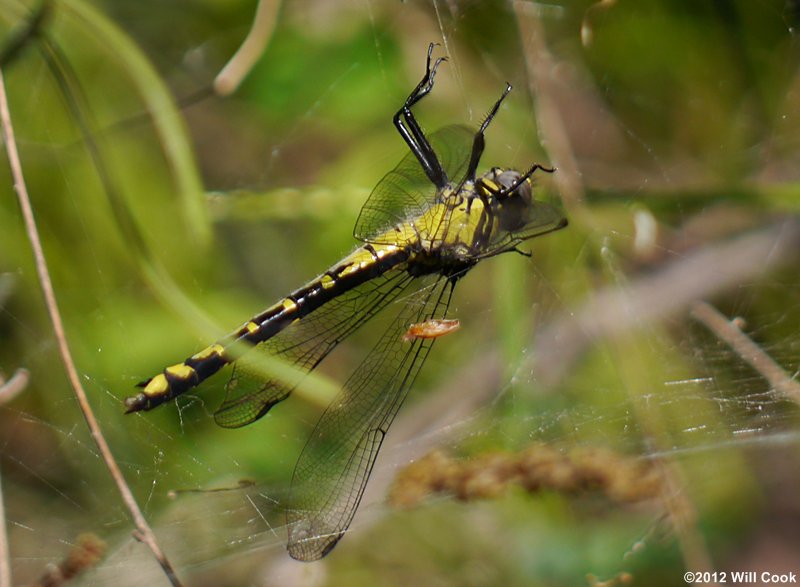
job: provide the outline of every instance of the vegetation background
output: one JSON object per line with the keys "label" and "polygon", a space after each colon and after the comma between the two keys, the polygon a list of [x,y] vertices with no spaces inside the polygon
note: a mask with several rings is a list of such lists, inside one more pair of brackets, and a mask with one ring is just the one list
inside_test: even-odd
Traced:
{"label": "vegetation background", "polygon": [[[108,441],[164,549],[187,585],[577,585],[599,580],[650,585],[682,585],[684,571],[800,572],[800,456],[797,375],[800,368],[799,193],[800,144],[799,5],[791,0],[698,1],[622,0],[340,2],[305,0],[280,4],[268,47],[236,93],[222,98],[209,88],[245,37],[257,8],[255,0],[120,1],[52,0],[33,36],[22,35],[39,3],[0,0],[0,40],[24,40],[3,65],[23,166],[72,351]],[[567,229],[529,243],[533,258],[507,255],[479,265],[457,288],[453,311],[463,329],[439,341],[389,436],[361,511],[347,536],[327,559],[307,566],[287,559],[281,509],[295,461],[325,401],[300,393],[254,425],[235,431],[216,428],[211,415],[223,396],[224,373],[187,398],[147,414],[124,415],[122,402],[138,382],[193,353],[324,269],[355,246],[351,227],[371,189],[407,152],[390,119],[423,72],[425,49],[432,40],[447,57],[433,93],[416,110],[426,130],[454,123],[478,124],[509,81],[515,88],[489,130],[484,166],[552,163],[559,172],[538,180],[542,197],[560,200],[571,223]],[[31,373],[23,394],[0,406],[0,470],[14,584],[31,584],[86,531],[108,543],[106,558],[75,581],[82,585],[167,584],[147,550],[131,538],[131,521],[87,431],[60,363],[7,166],[0,164],[0,365],[8,376],[21,366]],[[496,499],[466,502],[439,495],[406,512],[385,504],[386,487],[400,468],[438,446],[461,458],[520,451],[533,445],[569,451],[602,448],[656,467],[663,482],[658,497],[631,506],[593,492],[525,491],[511,486]],[[378,335],[379,324],[347,342],[320,370],[333,381],[343,382]],[[755,348],[730,345],[730,322],[713,323],[713,308],[738,323]],[[233,488],[241,478],[256,481],[244,489],[169,495],[170,490]],[[775,363],[758,363],[758,349]]]}

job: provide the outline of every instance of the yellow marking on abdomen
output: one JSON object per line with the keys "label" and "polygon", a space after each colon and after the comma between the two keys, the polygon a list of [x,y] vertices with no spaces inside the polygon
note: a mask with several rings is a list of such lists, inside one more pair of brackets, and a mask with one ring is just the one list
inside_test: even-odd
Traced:
{"label": "yellow marking on abdomen", "polygon": [[195,376],[196,372],[194,368],[184,363],[180,363],[166,368],[165,371],[166,374],[182,380],[188,380]]}
{"label": "yellow marking on abdomen", "polygon": [[152,378],[143,389],[142,393],[147,396],[159,396],[165,394],[169,389],[169,383],[165,375],[161,373]]}
{"label": "yellow marking on abdomen", "polygon": [[245,326],[246,330],[251,334],[258,332],[259,328],[260,328],[258,324],[252,321],[249,321]]}
{"label": "yellow marking on abdomen", "polygon": [[329,289],[333,287],[336,283],[335,279],[328,274],[324,274],[320,279],[320,283],[323,289]]}
{"label": "yellow marking on abdomen", "polygon": [[192,360],[204,360],[216,356],[223,357],[225,351],[223,346],[217,343],[216,343],[200,351],[191,357]]}
{"label": "yellow marking on abdomen", "polygon": [[282,303],[282,307],[287,311],[295,311],[297,308],[297,303],[293,300],[289,298],[285,298]]}

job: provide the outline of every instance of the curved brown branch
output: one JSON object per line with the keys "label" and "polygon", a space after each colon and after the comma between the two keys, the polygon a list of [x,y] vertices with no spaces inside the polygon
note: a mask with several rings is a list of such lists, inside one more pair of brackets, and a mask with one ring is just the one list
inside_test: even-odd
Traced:
{"label": "curved brown branch", "polygon": [[236,90],[258,60],[266,48],[274,29],[277,18],[277,14],[281,4],[280,0],[260,0],[250,31],[239,49],[236,53],[217,76],[213,84],[214,89],[219,95],[226,96],[231,94]]}
{"label": "curved brown branch", "polygon": [[774,389],[782,394],[788,399],[800,405],[800,383],[794,380],[783,370],[781,366],[739,328],[734,321],[730,320],[710,304],[698,301],[691,305],[691,315],[700,322],[731,347],[740,357],[764,377]]}
{"label": "curved brown branch", "polygon": [[9,380],[4,382],[0,381],[0,406],[1,406],[9,402],[24,390],[29,380],[29,370],[22,368],[17,369]]}
{"label": "curved brown branch", "polygon": [[168,560],[159,546],[113,456],[89,403],[70,352],[43,250],[28,194],[16,145],[2,72],[0,70],[0,125],[19,203],[23,216],[26,230],[34,256],[37,273],[53,328],[59,350],[67,375],[91,434],[111,475],[115,482],[123,500],[133,518],[139,538],[150,548],[172,585],[180,586],[181,584]]}

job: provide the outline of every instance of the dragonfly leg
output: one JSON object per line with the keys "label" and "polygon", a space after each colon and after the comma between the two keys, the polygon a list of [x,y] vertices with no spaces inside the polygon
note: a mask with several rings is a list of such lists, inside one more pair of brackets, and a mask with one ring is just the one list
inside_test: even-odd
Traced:
{"label": "dragonfly leg", "polygon": [[495,196],[499,198],[508,196],[514,192],[518,187],[532,176],[535,171],[540,170],[549,173],[555,172],[555,168],[549,168],[537,163],[535,164],[527,171],[518,178],[509,186],[496,193]]}
{"label": "dragonfly leg", "polygon": [[513,88],[508,82],[506,88],[489,113],[484,120],[474,138],[469,164],[465,177],[467,180],[475,180],[476,171],[485,147],[485,141],[484,134],[489,125],[498,111],[501,104]]}
{"label": "dragonfly leg", "polygon": [[437,58],[432,64],[432,52],[435,44],[431,43],[428,49],[426,65],[426,71],[422,79],[408,97],[402,107],[394,114],[393,121],[400,134],[420,163],[429,179],[435,184],[437,188],[442,188],[447,184],[448,178],[431,146],[412,113],[411,108],[432,90],[435,76],[438,66],[448,58],[444,57]]}

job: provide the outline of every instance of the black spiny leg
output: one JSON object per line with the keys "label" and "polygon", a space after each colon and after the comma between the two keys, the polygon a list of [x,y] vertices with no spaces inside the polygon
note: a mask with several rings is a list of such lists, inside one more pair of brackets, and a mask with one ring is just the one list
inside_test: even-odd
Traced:
{"label": "black spiny leg", "polygon": [[536,163],[530,169],[518,178],[508,187],[503,189],[496,193],[496,197],[500,198],[508,196],[514,192],[521,184],[530,178],[535,171],[540,170],[549,173],[555,172],[555,168],[548,168]]}
{"label": "black spiny leg", "polygon": [[507,86],[500,98],[498,99],[475,135],[472,148],[469,164],[465,177],[468,180],[474,180],[477,168],[485,147],[485,141],[484,134],[488,126],[498,112],[499,108],[503,101],[513,88],[507,82]]}
{"label": "black spiny leg", "polygon": [[441,62],[446,61],[447,57],[440,57],[432,64],[432,52],[435,44],[431,43],[428,49],[425,75],[406,100],[403,106],[393,117],[393,122],[403,138],[419,161],[428,177],[439,189],[447,184],[448,178],[430,144],[424,135],[410,108],[432,90],[436,71]]}

